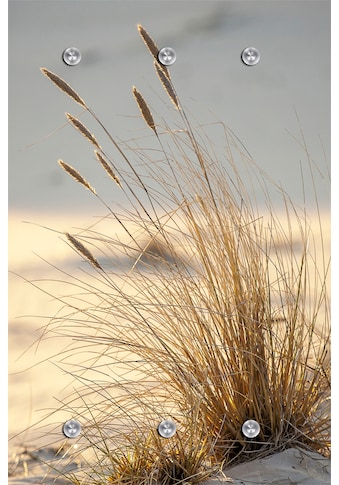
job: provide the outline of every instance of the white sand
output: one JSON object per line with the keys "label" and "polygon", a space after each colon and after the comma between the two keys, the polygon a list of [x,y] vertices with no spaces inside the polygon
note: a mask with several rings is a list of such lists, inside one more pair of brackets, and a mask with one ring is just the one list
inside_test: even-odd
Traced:
{"label": "white sand", "polygon": [[[252,462],[238,465],[228,469],[207,481],[205,485],[217,485],[227,483],[238,485],[263,485],[267,484],[278,485],[326,485],[331,483],[331,475],[330,460],[315,453],[306,452],[298,449],[289,449],[263,459],[257,459]],[[9,485],[23,485],[44,483],[46,485],[62,485],[70,483],[59,477],[47,465],[42,463],[41,460],[55,464],[55,452],[47,447],[31,455],[22,455],[17,458],[17,463],[12,465],[14,476],[9,478]],[[65,465],[65,470],[74,471],[78,468],[77,462],[71,462],[67,461]],[[62,460],[58,460],[57,466],[62,466]]]}

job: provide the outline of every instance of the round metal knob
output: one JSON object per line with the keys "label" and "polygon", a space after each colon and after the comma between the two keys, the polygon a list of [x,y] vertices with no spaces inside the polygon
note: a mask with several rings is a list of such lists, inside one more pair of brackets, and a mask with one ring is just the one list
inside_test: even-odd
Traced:
{"label": "round metal knob", "polygon": [[258,436],[260,432],[260,426],[257,421],[253,420],[248,420],[243,423],[242,428],[242,432],[246,438],[254,438]]}
{"label": "round metal knob", "polygon": [[163,65],[168,66],[172,65],[176,60],[176,53],[174,49],[170,47],[165,47],[160,50],[158,54],[158,58],[159,62]]}
{"label": "round metal knob", "polygon": [[62,55],[63,60],[67,65],[72,66],[79,64],[81,60],[81,53],[79,49],[75,47],[70,47],[66,49],[65,49]]}
{"label": "round metal knob", "polygon": [[164,438],[171,438],[176,432],[176,425],[173,421],[169,420],[164,420],[159,424],[157,429],[160,436]]}
{"label": "round metal knob", "polygon": [[254,47],[248,47],[243,50],[241,54],[241,58],[244,64],[248,65],[249,66],[253,66],[257,64],[259,62],[260,58],[260,54],[258,50]]}
{"label": "round metal knob", "polygon": [[80,423],[76,420],[70,420],[66,422],[65,422],[62,429],[64,435],[69,438],[75,438],[79,436],[81,432],[81,427]]}

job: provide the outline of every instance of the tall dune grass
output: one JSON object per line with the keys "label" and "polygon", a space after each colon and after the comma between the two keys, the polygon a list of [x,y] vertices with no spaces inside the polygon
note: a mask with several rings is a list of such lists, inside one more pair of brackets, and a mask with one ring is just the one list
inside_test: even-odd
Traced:
{"label": "tall dune grass", "polygon": [[[59,353],[59,363],[73,378],[78,387],[59,406],[82,424],[82,434],[78,440],[79,453],[92,452],[81,472],[67,474],[73,483],[162,483],[199,482],[212,474],[216,469],[296,446],[328,455],[330,447],[328,403],[330,392],[328,260],[315,252],[314,224],[320,224],[320,219],[310,217],[305,208],[300,209],[259,169],[227,127],[219,122],[225,141],[224,161],[217,157],[201,129],[192,126],[173,84],[169,71],[156,60],[157,46],[142,26],[137,28],[152,56],[156,73],[179,119],[174,129],[157,120],[148,102],[135,86],[131,89],[140,115],[155,138],[158,149],[148,151],[117,142],[94,112],[63,79],[43,67],[42,72],[94,118],[103,134],[102,141],[70,113],[67,118],[74,128],[93,145],[98,168],[112,179],[112,190],[122,190],[133,209],[120,214],[68,163],[59,160],[62,169],[102,202],[112,227],[120,226],[122,237],[98,231],[95,226],[75,234],[66,233],[66,241],[89,265],[90,280],[74,276],[72,295],[63,299],[63,311],[46,325],[44,336],[62,335],[69,339],[65,352]],[[276,209],[266,195],[266,210],[259,208],[246,185],[240,164],[261,184],[264,196],[270,186],[281,193],[281,206]],[[157,432],[157,424],[167,417],[177,423],[177,433],[170,439],[161,438]],[[260,423],[261,433],[254,439],[244,438],[241,425],[249,418]],[[113,261],[128,261],[124,268],[115,269]]]}

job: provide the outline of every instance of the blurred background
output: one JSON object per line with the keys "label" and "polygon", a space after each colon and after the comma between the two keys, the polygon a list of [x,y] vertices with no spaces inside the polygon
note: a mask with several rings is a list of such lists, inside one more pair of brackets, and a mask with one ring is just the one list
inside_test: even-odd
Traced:
{"label": "blurred background", "polygon": [[[59,157],[76,166],[95,188],[99,185],[108,202],[119,202],[119,190],[112,196],[110,184],[106,187],[88,144],[71,126],[65,124],[65,112],[69,111],[76,116],[81,114],[81,108],[60,92],[40,73],[40,67],[45,67],[61,76],[83,97],[116,139],[151,138],[149,130],[142,123],[131,90],[133,84],[143,93],[155,115],[171,120],[171,110],[164,107],[165,95],[155,74],[149,53],[138,35],[136,26],[140,22],[160,47],[172,46],[177,54],[177,60],[170,70],[181,101],[198,124],[214,123],[220,120],[234,132],[260,167],[285,188],[296,202],[302,201],[301,172],[302,168],[306,188],[312,185],[304,149],[300,146],[302,129],[309,154],[313,160],[318,186],[318,199],[324,206],[329,204],[328,176],[330,160],[330,6],[329,0],[238,0],[234,1],[98,0],[9,0],[9,210],[66,210],[71,202],[73,210],[93,206],[93,198],[64,174],[57,164]],[[243,49],[252,46],[260,50],[261,60],[256,66],[245,66],[239,58]],[[63,49],[74,46],[79,47],[83,58],[77,66],[67,66],[62,60]],[[224,141],[216,129],[215,142],[217,153],[222,156]],[[96,129],[100,142],[104,140],[103,133]],[[83,123],[90,123],[87,116],[80,116]]]}

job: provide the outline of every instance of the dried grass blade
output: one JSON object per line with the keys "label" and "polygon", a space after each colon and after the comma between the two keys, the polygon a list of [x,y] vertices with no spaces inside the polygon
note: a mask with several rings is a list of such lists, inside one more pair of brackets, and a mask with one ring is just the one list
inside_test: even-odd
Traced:
{"label": "dried grass blade", "polygon": [[97,260],[91,253],[82,243],[69,233],[65,233],[66,236],[69,241],[75,249],[79,252],[95,267],[102,270],[103,269]]}
{"label": "dried grass blade", "polygon": [[159,50],[156,44],[145,29],[143,28],[141,24],[138,24],[137,28],[138,28],[139,33],[143,40],[145,44],[155,59],[157,59],[157,57]]}
{"label": "dried grass blade", "polygon": [[101,149],[101,148],[95,137],[85,126],[82,122],[68,113],[66,113],[66,117],[77,130],[87,139],[94,145],[99,149]]}
{"label": "dried grass blade", "polygon": [[136,88],[137,87],[133,86],[132,91],[135,99],[138,105],[143,118],[147,125],[156,133],[156,126],[151,112],[145,100],[141,94]]}
{"label": "dried grass blade", "polygon": [[40,68],[41,72],[53,82],[60,90],[64,92],[69,96],[76,102],[86,109],[87,109],[87,107],[85,103],[82,99],[69,85],[64,80],[54,73],[50,71],[45,68]]}
{"label": "dried grass blade", "polygon": [[73,178],[81,184],[88,189],[94,194],[96,195],[96,191],[95,190],[79,173],[75,168],[69,165],[63,161],[62,160],[58,160],[59,165]]}
{"label": "dried grass blade", "polygon": [[163,86],[166,91],[172,102],[179,111],[180,108],[179,103],[172,84],[169,78],[165,75],[163,67],[158,62],[154,62],[154,65],[158,76]]}
{"label": "dried grass blade", "polygon": [[96,157],[106,172],[115,182],[121,189],[122,187],[121,183],[119,179],[115,174],[109,164],[101,154],[100,152],[96,151],[95,152]]}
{"label": "dried grass blade", "polygon": [[[138,29],[139,33],[143,40],[145,44],[156,61],[159,63],[158,58],[159,49],[156,44],[145,29],[143,28],[141,24],[138,24]],[[170,79],[170,75],[168,70],[166,66],[162,66],[165,74],[168,79]]]}

